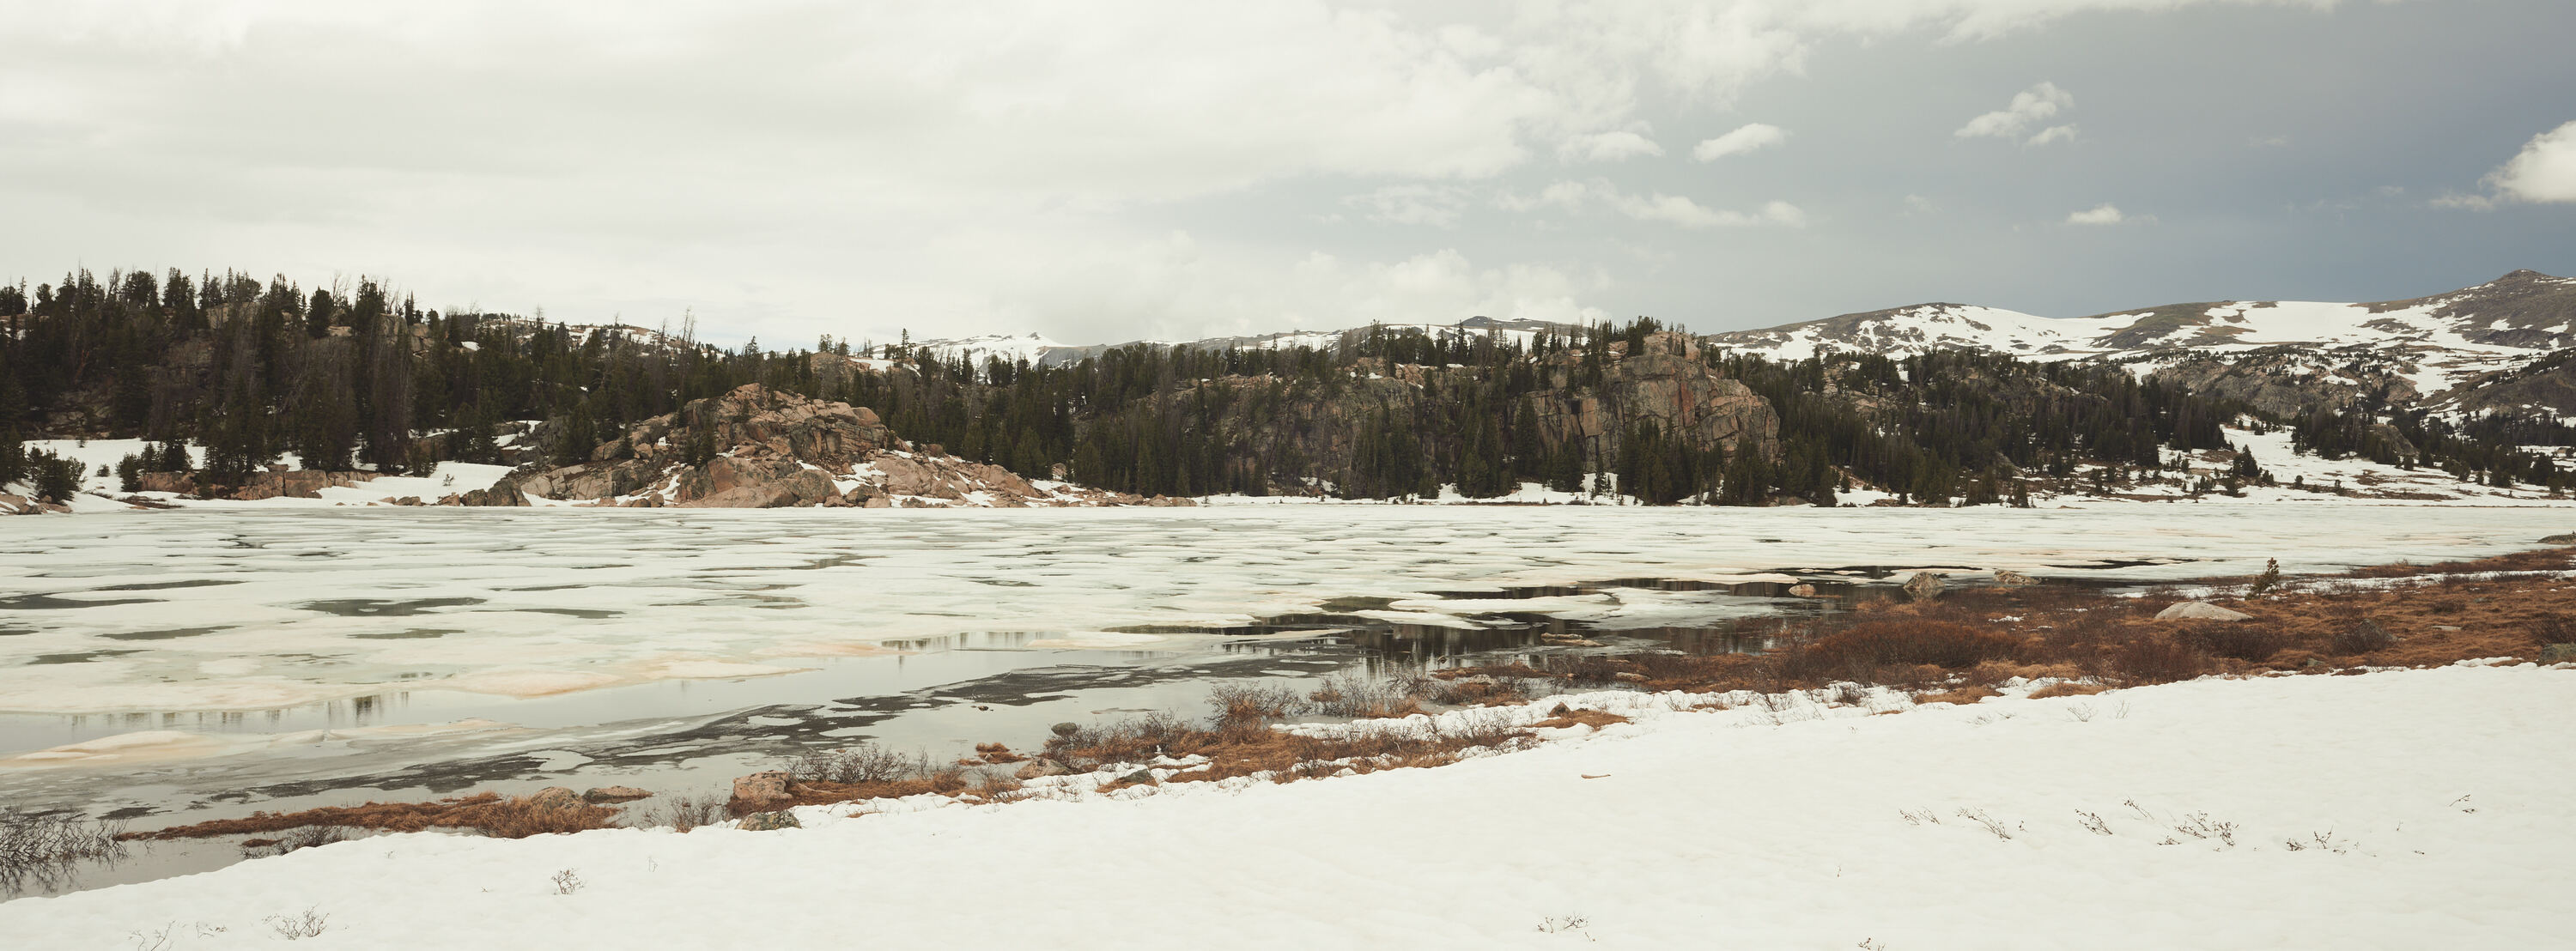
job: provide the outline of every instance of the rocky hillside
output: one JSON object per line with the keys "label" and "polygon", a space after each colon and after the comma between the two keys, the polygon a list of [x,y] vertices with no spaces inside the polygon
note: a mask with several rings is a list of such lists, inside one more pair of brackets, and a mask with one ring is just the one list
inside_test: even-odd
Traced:
{"label": "rocky hillside", "polygon": [[935,446],[917,446],[894,435],[871,409],[745,385],[718,397],[693,401],[676,413],[649,418],[595,449],[588,462],[555,467],[532,463],[491,487],[442,499],[440,504],[475,506],[529,505],[535,500],[633,507],[765,508],[798,506],[903,507],[1188,504],[1100,491],[1047,481],[1033,482],[1000,467],[960,459]]}

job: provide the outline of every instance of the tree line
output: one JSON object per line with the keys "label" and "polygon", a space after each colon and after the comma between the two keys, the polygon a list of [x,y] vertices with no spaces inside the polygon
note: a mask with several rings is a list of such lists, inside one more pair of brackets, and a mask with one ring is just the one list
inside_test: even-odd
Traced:
{"label": "tree line", "polygon": [[[1570,492],[1610,485],[1648,503],[1764,504],[1786,497],[1828,504],[1859,484],[1911,501],[2014,503],[2036,482],[2064,483],[2088,463],[2098,484],[2171,466],[2175,455],[2227,447],[2221,424],[2261,413],[2098,363],[2027,363],[2002,354],[1953,350],[1903,358],[1845,353],[1787,362],[1707,349],[1699,359],[1767,401],[1781,421],[1778,452],[1730,451],[1646,419],[1617,419],[1600,440],[1551,439],[1544,426],[1580,399],[1602,399],[1623,354],[1640,354],[1665,327],[1649,318],[1526,334],[1372,325],[1320,346],[1120,347],[1054,366],[921,348],[820,339],[812,349],[708,345],[685,316],[677,328],[571,327],[536,316],[422,307],[386,280],[364,277],[308,289],[284,278],[173,270],[66,273],[57,283],[0,285],[0,482],[36,479],[60,489],[63,465],[20,448],[27,435],[83,433],[202,444],[205,484],[228,485],[290,454],[304,468],[415,472],[444,459],[501,462],[500,424],[541,420],[549,463],[577,463],[632,424],[748,383],[871,407],[903,437],[1022,473],[1147,495],[1316,493],[1371,499],[1430,494],[1447,485],[1470,497],[1499,497],[1531,482]],[[2460,424],[2408,413],[2384,427],[2368,407],[2280,419],[2307,450],[2453,467],[2472,477],[2558,485],[2565,477],[2520,445],[2568,443],[2569,427],[2491,418]],[[2241,456],[2227,480],[2261,481],[2262,471]]]}

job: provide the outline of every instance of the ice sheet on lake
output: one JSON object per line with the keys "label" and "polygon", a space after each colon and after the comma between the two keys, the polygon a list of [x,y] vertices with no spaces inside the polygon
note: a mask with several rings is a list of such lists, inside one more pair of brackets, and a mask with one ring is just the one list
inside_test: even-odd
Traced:
{"label": "ice sheet on lake", "polygon": [[402,689],[533,695],[673,678],[747,676],[794,669],[806,658],[900,650],[907,641],[972,632],[1024,632],[1068,644],[1124,628],[1238,625],[1348,597],[1392,598],[1400,612],[1467,619],[1505,607],[1620,627],[1727,614],[1689,594],[1616,589],[1612,596],[1505,605],[1427,595],[1632,578],[1696,578],[1853,567],[2011,569],[2037,575],[2176,579],[2257,572],[2272,557],[2288,572],[2495,554],[2569,528],[2518,510],[2316,505],[2136,506],[2051,510],[1285,507],[1187,510],[917,511],[900,510],[636,511],[469,510],[191,511],[8,520],[0,531],[0,708],[25,712],[266,709]]}

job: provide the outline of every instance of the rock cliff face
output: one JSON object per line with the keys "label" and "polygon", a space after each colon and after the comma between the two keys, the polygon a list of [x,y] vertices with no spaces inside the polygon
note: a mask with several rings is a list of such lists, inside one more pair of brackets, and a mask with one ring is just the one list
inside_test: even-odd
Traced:
{"label": "rock cliff face", "polygon": [[596,449],[588,463],[552,468],[526,467],[488,489],[447,497],[440,504],[475,506],[529,505],[542,500],[634,507],[766,508],[800,506],[910,507],[974,506],[993,507],[1174,504],[1174,500],[1146,499],[1054,483],[1035,484],[999,467],[964,460],[900,440],[868,408],[774,392],[753,383],[719,397],[694,401],[678,412],[646,420]]}
{"label": "rock cliff face", "polygon": [[1649,334],[1640,353],[1624,354],[1624,342],[1612,345],[1618,356],[1607,367],[1597,396],[1577,396],[1569,385],[1577,363],[1570,355],[1548,368],[1554,389],[1533,396],[1541,436],[1551,449],[1568,439],[1582,440],[1601,458],[1615,458],[1622,432],[1645,420],[1699,448],[1721,447],[1730,455],[1748,448],[1772,460],[1779,453],[1779,419],[1772,406],[1739,381],[1725,377],[1704,363],[1698,342],[1683,333]]}
{"label": "rock cliff face", "polygon": [[[1647,420],[1694,447],[1756,452],[1775,462],[1780,449],[1779,418],[1769,403],[1744,385],[1703,362],[1700,347],[1685,334],[1656,333],[1634,354],[1626,354],[1626,342],[1613,342],[1599,382],[1583,386],[1580,354],[1556,353],[1536,368],[1538,388],[1525,394],[1544,453],[1554,453],[1572,440],[1589,459],[1616,459],[1625,432]],[[1267,377],[1224,378],[1197,385],[1232,391],[1219,401],[1229,407],[1220,423],[1250,457],[1269,461],[1272,494],[1304,494],[1313,487],[1279,481],[1303,474],[1338,483],[1351,471],[1363,450],[1359,443],[1369,420],[1382,413],[1415,421],[1436,415],[1437,408],[1467,405],[1471,389],[1488,383],[1477,368],[1393,364],[1366,357],[1356,361],[1354,377],[1325,386],[1296,386]],[[1414,432],[1432,453],[1455,453],[1462,435],[1455,426],[1423,425]],[[1184,388],[1177,402],[1193,399],[1193,388]]]}

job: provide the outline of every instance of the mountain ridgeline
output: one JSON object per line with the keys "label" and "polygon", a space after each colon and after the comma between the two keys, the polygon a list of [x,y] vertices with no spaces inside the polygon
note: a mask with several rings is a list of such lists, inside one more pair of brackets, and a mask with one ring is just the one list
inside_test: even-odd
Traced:
{"label": "mountain ridgeline", "polygon": [[[2268,476],[2249,452],[2211,468],[2195,460],[2231,450],[2221,424],[2289,427],[2306,450],[2450,469],[2465,478],[2556,486],[2569,478],[2527,447],[2576,443],[2550,408],[2489,403],[2450,412],[2413,387],[2429,354],[2390,368],[2299,345],[2110,353],[2053,343],[2043,353],[1924,334],[1894,311],[1740,335],[1692,336],[1643,318],[1620,325],[1376,327],[1242,344],[1136,344],[1009,359],[941,346],[858,346],[824,337],[812,350],[712,347],[681,331],[569,326],[516,315],[427,311],[373,279],[319,289],[243,275],[135,270],[0,287],[0,479],[64,492],[66,463],[20,446],[28,438],[142,438],[156,445],[128,463],[135,474],[193,467],[192,486],[236,486],[288,454],[304,469],[420,472],[444,460],[520,465],[523,478],[654,452],[645,435],[683,434],[664,455],[701,464],[738,447],[702,444],[724,428],[686,423],[743,386],[871,409],[895,445],[1132,496],[1291,495],[1385,498],[1456,492],[1494,498],[1535,482],[1563,492],[1617,490],[1649,503],[1828,504],[1858,488],[1926,504],[2026,503],[2032,491],[2114,491],[2134,476],[2199,471],[2195,491],[2225,492]],[[2550,393],[2571,361],[2563,355],[2475,366],[2475,385]],[[1921,346],[1837,347],[1827,332]],[[204,446],[202,463],[166,448],[183,440]],[[2239,339],[2204,315],[2194,332]]]}

